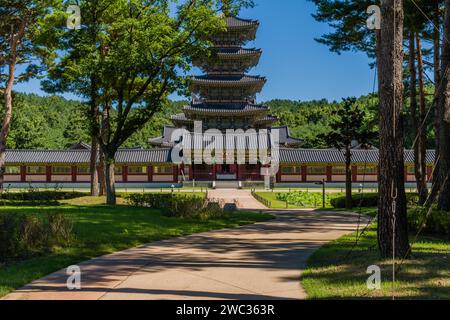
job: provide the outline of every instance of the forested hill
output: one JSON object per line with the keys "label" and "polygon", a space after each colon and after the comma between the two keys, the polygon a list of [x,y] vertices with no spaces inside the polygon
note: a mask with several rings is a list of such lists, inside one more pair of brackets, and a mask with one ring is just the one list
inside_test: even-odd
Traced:
{"label": "forested hill", "polygon": [[[8,141],[8,148],[29,149],[62,149],[80,141],[90,141],[85,115],[87,107],[78,101],[68,100],[58,96],[41,97],[34,94],[25,94],[17,93],[15,97],[15,106],[11,128],[11,132]],[[306,102],[287,100],[272,100],[264,103],[271,108],[271,113],[279,118],[277,125],[288,125],[291,130],[291,135],[305,140],[304,148],[323,148],[328,147],[318,136],[322,133],[327,132],[331,111],[338,103],[325,100],[310,101]],[[170,116],[180,112],[186,101],[173,102],[162,112],[157,114],[153,120],[128,140],[124,147],[141,147],[148,148],[147,142],[149,138],[161,135],[162,127],[166,124],[171,124]],[[377,98],[364,96],[359,99],[360,105],[367,110],[374,122],[376,123]],[[406,120],[407,145],[411,145],[412,129]],[[429,134],[430,148],[432,148],[433,138],[431,133]],[[405,119],[409,118],[407,113]]]}

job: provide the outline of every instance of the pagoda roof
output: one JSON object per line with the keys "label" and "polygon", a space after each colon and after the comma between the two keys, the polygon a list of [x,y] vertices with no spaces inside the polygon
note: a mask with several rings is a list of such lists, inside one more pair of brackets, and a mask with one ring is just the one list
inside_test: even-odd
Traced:
{"label": "pagoda roof", "polygon": [[266,112],[270,109],[264,106],[251,104],[239,105],[229,104],[231,105],[223,104],[195,104],[190,106],[185,106],[183,110],[187,113],[192,114],[206,114],[204,115],[213,114],[221,114],[234,115],[253,114],[257,114],[262,112]]}
{"label": "pagoda roof", "polygon": [[260,124],[261,123],[272,123],[278,120],[278,118],[274,116],[269,115],[265,117],[257,120],[256,123]]}
{"label": "pagoda roof", "polygon": [[254,85],[260,85],[262,89],[262,87],[266,81],[266,77],[245,75],[241,76],[223,76],[207,75],[202,76],[195,76],[190,79],[195,84],[201,85],[224,86],[230,86],[230,87],[234,86],[249,85],[249,86]]}
{"label": "pagoda roof", "polygon": [[284,145],[289,147],[293,147],[298,146],[302,144],[303,140],[296,138],[291,137],[289,127],[287,126],[281,126],[279,127],[273,127],[272,130],[278,130],[279,134],[279,140],[281,145]]}
{"label": "pagoda roof", "polygon": [[232,29],[249,28],[258,27],[260,23],[259,22],[258,20],[246,19],[241,18],[234,16],[230,16],[226,18],[226,21],[228,29]]}
{"label": "pagoda roof", "polygon": [[216,50],[218,56],[222,58],[239,58],[247,56],[259,56],[262,54],[262,50],[260,49],[253,48],[249,49],[237,47],[225,48],[218,47],[214,49]]}

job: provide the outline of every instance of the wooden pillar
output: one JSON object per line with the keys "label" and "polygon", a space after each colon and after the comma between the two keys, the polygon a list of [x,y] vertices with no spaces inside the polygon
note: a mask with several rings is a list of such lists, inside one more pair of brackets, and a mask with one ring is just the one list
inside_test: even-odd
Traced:
{"label": "wooden pillar", "polygon": [[178,182],[178,173],[179,169],[178,171],[179,167],[177,166],[173,166],[173,182]]}
{"label": "wooden pillar", "polygon": [[404,178],[405,182],[408,182],[408,167],[405,163],[404,168]]}
{"label": "wooden pillar", "polygon": [[433,178],[433,166],[427,166],[427,180],[428,182],[432,182]]}
{"label": "wooden pillar", "polygon": [[217,179],[217,165],[213,164],[215,165],[212,165],[212,177],[213,181],[216,181]]}
{"label": "wooden pillar", "polygon": [[328,182],[332,182],[332,166],[330,165],[326,167],[326,171],[327,179]]}
{"label": "wooden pillar", "polygon": [[189,167],[189,181],[193,181],[194,177],[194,164],[191,164]]}
{"label": "wooden pillar", "polygon": [[52,180],[52,167],[50,166],[46,166],[46,182],[51,182]]}
{"label": "wooden pillar", "polygon": [[240,172],[241,174],[240,166],[238,163],[235,168],[236,168],[236,174],[238,181],[241,181],[241,177]]}
{"label": "wooden pillar", "polygon": [[352,172],[352,182],[357,182],[358,180],[358,167],[355,165],[354,164],[351,168]]}
{"label": "wooden pillar", "polygon": [[281,182],[281,166],[280,166],[278,171],[276,175],[276,182],[279,183]]}
{"label": "wooden pillar", "polygon": [[301,172],[302,178],[302,182],[307,182],[307,167],[308,166],[305,165],[301,166]]}
{"label": "wooden pillar", "polygon": [[26,166],[21,166],[20,168],[21,182],[26,182]]}
{"label": "wooden pillar", "polygon": [[122,178],[123,182],[128,182],[128,166],[122,166]]}
{"label": "wooden pillar", "polygon": [[72,182],[77,182],[77,166],[72,166],[71,169],[72,178]]}
{"label": "wooden pillar", "polygon": [[148,181],[149,182],[153,182],[153,166],[151,165],[147,167]]}

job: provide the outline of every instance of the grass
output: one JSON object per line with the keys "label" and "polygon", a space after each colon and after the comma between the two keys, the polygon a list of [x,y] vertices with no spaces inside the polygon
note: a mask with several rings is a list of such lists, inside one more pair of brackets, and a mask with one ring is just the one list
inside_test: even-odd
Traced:
{"label": "grass", "polygon": [[58,212],[72,218],[75,223],[75,234],[76,238],[70,246],[65,248],[55,248],[50,252],[41,256],[0,266],[0,297],[34,280],[73,264],[106,254],[126,249],[150,242],[212,230],[233,227],[268,220],[273,216],[263,214],[239,212],[223,218],[203,221],[190,219],[169,218],[164,216],[157,210],[145,208],[139,208],[123,205],[123,200],[119,200],[120,205],[114,206],[101,205],[105,200],[101,198],[84,197],[77,199],[63,201],[60,206],[36,207],[0,207],[0,212],[10,212],[39,215],[50,212]]}
{"label": "grass", "polygon": [[[300,206],[290,203],[286,206],[286,201],[284,201],[277,199],[277,194],[278,196],[279,192],[256,192],[256,194],[267,200],[271,202],[271,207],[269,208],[278,209],[297,209],[310,208],[315,206]],[[320,194],[316,192],[316,195],[319,200],[317,202],[315,207],[322,207],[322,197],[320,192]],[[332,194],[328,193],[327,195],[333,197],[338,197],[343,195],[340,193]],[[331,208],[330,204],[326,204],[326,208]]]}
{"label": "grass", "polygon": [[[313,254],[308,261],[308,268],[302,275],[301,282],[308,295],[308,299],[390,299],[394,294],[396,298],[413,299],[450,299],[450,238],[443,236],[423,236],[413,245],[411,258],[405,261],[397,275],[394,290],[392,290],[392,260],[383,260],[379,258],[377,246],[376,224],[372,224],[367,232],[363,235],[351,254],[347,256],[354,245],[356,236],[355,234],[345,236],[324,246]],[[367,268],[372,265],[376,265],[381,268],[382,276],[382,282],[381,289],[372,291],[367,288],[366,282],[369,276],[366,272]]]}

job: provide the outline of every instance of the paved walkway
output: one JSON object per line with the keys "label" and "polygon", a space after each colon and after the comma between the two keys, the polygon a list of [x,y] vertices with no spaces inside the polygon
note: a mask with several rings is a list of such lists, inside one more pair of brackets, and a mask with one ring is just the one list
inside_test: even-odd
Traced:
{"label": "paved walkway", "polygon": [[82,271],[82,291],[69,291],[66,287],[67,276],[63,270],[36,281],[7,296],[6,299],[92,299],[136,299],[140,300],[151,299],[298,299],[305,298],[305,294],[300,285],[299,278],[309,256],[312,252],[325,243],[355,230],[358,219],[356,215],[340,213],[318,213],[296,210],[298,211],[278,211],[274,220],[238,228],[221,230],[158,242],[102,257],[79,264]]}
{"label": "paved walkway", "polygon": [[220,200],[223,204],[230,203],[235,203],[239,209],[246,209],[250,210],[251,209],[255,210],[268,209],[265,206],[254,198],[249,190],[227,189],[217,189],[215,190],[208,190],[208,198]]}

